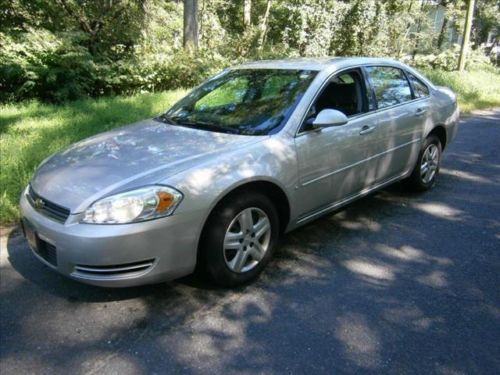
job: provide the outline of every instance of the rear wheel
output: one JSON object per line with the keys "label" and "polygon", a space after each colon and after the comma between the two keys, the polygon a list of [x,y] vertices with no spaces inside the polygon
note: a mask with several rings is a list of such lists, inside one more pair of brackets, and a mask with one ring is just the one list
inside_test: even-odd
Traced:
{"label": "rear wheel", "polygon": [[437,136],[431,135],[425,141],[421,150],[416,164],[412,173],[409,178],[408,178],[403,181],[408,188],[415,191],[424,191],[430,189],[435,183],[439,170],[441,158],[442,148],[439,138]]}
{"label": "rear wheel", "polygon": [[248,282],[258,276],[270,259],[279,236],[279,217],[276,209],[268,197],[261,194],[248,192],[225,200],[211,215],[204,230],[200,244],[200,258],[201,264],[210,278],[218,284],[224,286],[234,286]]}

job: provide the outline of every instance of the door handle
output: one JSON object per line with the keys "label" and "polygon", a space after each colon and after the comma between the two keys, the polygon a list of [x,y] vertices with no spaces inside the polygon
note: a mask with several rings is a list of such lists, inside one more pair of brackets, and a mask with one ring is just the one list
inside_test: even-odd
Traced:
{"label": "door handle", "polygon": [[358,133],[361,135],[369,134],[375,130],[375,126],[370,126],[366,125],[362,127],[360,132]]}
{"label": "door handle", "polygon": [[415,113],[415,116],[418,117],[419,117],[423,115],[427,112],[427,109],[425,108],[418,108]]}

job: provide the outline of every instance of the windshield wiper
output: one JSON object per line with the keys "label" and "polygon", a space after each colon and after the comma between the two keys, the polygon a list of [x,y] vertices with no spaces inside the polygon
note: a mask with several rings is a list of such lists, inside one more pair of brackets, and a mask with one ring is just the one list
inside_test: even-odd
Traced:
{"label": "windshield wiper", "polygon": [[201,122],[200,121],[192,122],[182,121],[184,122],[178,122],[177,124],[181,126],[184,126],[203,130],[207,130],[226,133],[235,134],[239,134],[240,132],[236,129],[229,127],[215,124],[211,123]]}
{"label": "windshield wiper", "polygon": [[234,134],[241,134],[238,130],[231,127],[224,126],[206,122],[198,121],[190,121],[176,117],[170,117],[164,114],[159,116],[158,119],[163,122],[173,125],[182,126],[197,129],[213,131]]}
{"label": "windshield wiper", "polygon": [[173,118],[166,115],[167,114],[162,114],[155,118],[155,119],[162,122],[172,125],[178,125],[173,119]]}

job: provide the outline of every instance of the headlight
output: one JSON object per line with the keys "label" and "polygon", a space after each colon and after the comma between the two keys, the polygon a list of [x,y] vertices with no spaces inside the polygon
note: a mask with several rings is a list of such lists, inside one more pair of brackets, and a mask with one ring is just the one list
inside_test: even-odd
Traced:
{"label": "headlight", "polygon": [[92,204],[85,212],[82,222],[93,224],[121,224],[142,221],[171,215],[182,199],[182,194],[178,191],[172,188],[164,186],[151,186],[143,188],[129,191],[104,198]]}

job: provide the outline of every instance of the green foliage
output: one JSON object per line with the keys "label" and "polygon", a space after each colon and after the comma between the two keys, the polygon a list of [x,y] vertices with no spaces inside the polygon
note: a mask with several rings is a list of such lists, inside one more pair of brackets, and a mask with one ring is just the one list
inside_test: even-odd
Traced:
{"label": "green foliage", "polygon": [[3,52],[0,56],[0,101],[8,102],[34,98],[52,102],[62,102],[88,96],[96,96],[152,92],[183,87],[191,87],[199,83],[204,79],[227,66],[228,62],[219,55],[205,50],[194,56],[181,50],[174,54],[164,55],[145,50],[126,59],[110,60],[96,59],[78,42],[87,40],[83,33],[71,33],[56,35],[47,31],[24,33],[21,40],[17,40],[5,34],[0,34],[0,42]]}
{"label": "green foliage", "polygon": [[160,90],[171,88],[191,87],[198,84],[203,80],[214,74],[229,65],[229,62],[217,54],[206,51],[200,51],[196,56],[182,51],[178,52],[167,64],[154,64],[151,68],[151,74],[157,74],[159,78],[157,80],[160,84]]}
{"label": "green foliage", "polygon": [[92,82],[92,78],[95,73],[95,65],[87,49],[75,43],[75,39],[82,35],[76,34],[69,37],[57,38],[48,31],[40,31],[25,34],[22,41],[0,33],[0,44],[3,52],[0,56],[0,100],[5,101],[36,97],[53,101],[72,100],[90,93]]}
{"label": "green foliage", "polygon": [[[436,69],[444,71],[453,71],[457,69],[460,50],[460,45],[454,45],[453,47],[438,54],[433,54],[417,55],[413,58],[408,56],[402,60],[418,69]],[[488,56],[480,49],[469,51],[466,68],[475,70],[482,69],[487,69],[491,66]]]}
{"label": "green foliage", "polygon": [[455,71],[451,72],[435,69],[423,70],[424,75],[431,80],[434,84],[449,87],[458,95],[459,106],[462,113],[466,113],[478,109],[492,108],[500,106],[500,73],[498,69],[490,66],[479,70],[473,69],[467,72],[459,72]]}
{"label": "green foliage", "polygon": [[[182,48],[183,2],[167,0],[116,0],[112,1],[48,0],[0,0],[0,102],[9,102],[35,98],[50,102],[63,102],[77,98],[149,92],[196,85],[212,73],[242,60],[304,56],[354,55],[385,56],[408,60],[416,66],[453,70],[456,64],[456,50],[448,44],[449,32],[434,23],[437,4],[444,6],[447,24],[459,32],[463,19],[463,0],[420,1],[416,0],[251,0],[250,24],[243,23],[243,0],[199,0],[199,50],[194,53],[186,53]],[[478,0],[474,31],[476,43],[482,42],[489,31],[498,32],[498,3],[493,0]],[[269,18],[264,17],[270,3]],[[479,59],[480,51],[472,56]],[[468,68],[478,64],[473,61]]]}
{"label": "green foliage", "polygon": [[[83,44],[93,55],[97,56],[104,53],[111,57],[115,51],[114,58],[118,58],[130,52],[135,43],[140,37],[144,26],[147,22],[146,17],[146,8],[151,4],[165,3],[159,0],[123,0],[103,1],[95,0],[91,1],[71,0],[0,0],[0,31],[11,34],[17,34],[30,31],[45,30],[58,34],[64,32],[81,32],[86,36]],[[117,45],[123,48],[116,49]]]}
{"label": "green foliage", "polygon": [[385,15],[383,5],[380,1],[372,0],[356,0],[353,5],[346,13],[341,23],[341,27],[342,33],[338,33],[334,40],[335,47],[334,48],[337,53],[341,55],[373,55],[378,54],[383,47],[379,38],[381,26],[385,23]]}
{"label": "green foliage", "polygon": [[490,32],[498,37],[500,33],[500,2],[497,0],[480,0],[478,6],[476,7],[476,11],[473,28],[473,37],[477,45],[484,42]]}

